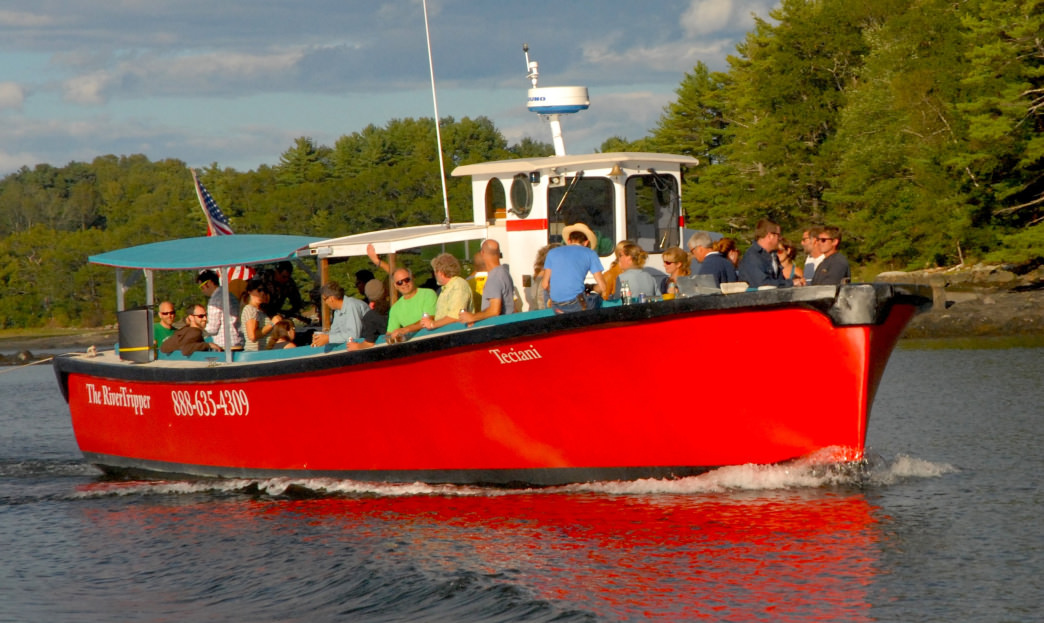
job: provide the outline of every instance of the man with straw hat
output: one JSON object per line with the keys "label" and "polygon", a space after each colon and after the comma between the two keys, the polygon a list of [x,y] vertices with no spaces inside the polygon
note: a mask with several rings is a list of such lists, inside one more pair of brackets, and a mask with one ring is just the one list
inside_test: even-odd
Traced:
{"label": "man with straw hat", "polygon": [[[602,302],[601,293],[605,291],[606,284],[602,274],[602,266],[597,253],[593,250],[597,244],[597,237],[585,223],[577,223],[564,228],[562,234],[566,244],[548,251],[542,275],[542,288],[549,293],[550,301],[549,306],[557,313],[566,313],[599,308]],[[596,282],[593,292],[587,293],[585,282],[589,272]]]}

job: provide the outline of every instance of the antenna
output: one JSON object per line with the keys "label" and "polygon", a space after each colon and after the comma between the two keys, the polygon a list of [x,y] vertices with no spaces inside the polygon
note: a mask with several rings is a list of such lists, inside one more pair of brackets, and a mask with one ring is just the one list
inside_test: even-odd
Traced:
{"label": "antenna", "polygon": [[541,115],[548,121],[550,127],[555,148],[555,154],[559,156],[566,155],[566,151],[562,135],[560,115],[575,113],[588,108],[590,104],[587,88],[574,86],[564,87],[538,87],[539,70],[537,61],[530,61],[528,43],[523,43],[523,51],[525,55],[527,70],[527,78],[531,81],[532,87],[528,92],[527,108],[531,111]]}
{"label": "antenna", "polygon": [[441,139],[440,120],[438,110],[435,77],[433,65],[430,32],[428,18],[427,0],[423,0],[423,9],[426,38],[433,100],[434,116],[440,173],[440,178],[442,189],[445,219],[443,225],[449,228],[450,224],[450,217],[448,196],[448,192],[446,186],[446,180],[445,165]]}

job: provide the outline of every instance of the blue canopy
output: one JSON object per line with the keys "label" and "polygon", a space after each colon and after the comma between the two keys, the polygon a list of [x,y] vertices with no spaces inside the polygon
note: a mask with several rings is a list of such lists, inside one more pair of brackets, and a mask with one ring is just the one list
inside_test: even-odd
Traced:
{"label": "blue canopy", "polygon": [[152,243],[95,255],[88,258],[91,263],[121,268],[165,270],[184,270],[258,264],[290,259],[296,255],[297,250],[324,239],[305,236],[238,234],[234,235],[188,238]]}

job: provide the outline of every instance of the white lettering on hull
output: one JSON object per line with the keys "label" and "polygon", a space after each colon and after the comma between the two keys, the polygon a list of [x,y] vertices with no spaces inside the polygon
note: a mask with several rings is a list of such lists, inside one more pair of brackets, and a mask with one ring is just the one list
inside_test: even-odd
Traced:
{"label": "white lettering on hull", "polygon": [[499,349],[489,349],[488,352],[494,355],[501,365],[521,362],[543,358],[536,348],[530,345],[528,349],[518,350],[512,348],[506,352]]}
{"label": "white lettering on hull", "polygon": [[142,415],[144,411],[151,408],[151,395],[145,394],[136,394],[126,386],[121,386],[114,388],[104,384],[99,387],[92,383],[85,383],[87,394],[88,403],[106,406],[132,409],[136,415]]}

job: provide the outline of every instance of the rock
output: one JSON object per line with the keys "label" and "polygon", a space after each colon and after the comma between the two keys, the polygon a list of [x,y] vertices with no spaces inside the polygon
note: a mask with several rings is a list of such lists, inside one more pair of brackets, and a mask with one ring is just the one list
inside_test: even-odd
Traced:
{"label": "rock", "polygon": [[16,360],[21,363],[27,363],[34,360],[34,356],[29,350],[23,350],[18,352],[15,356]]}

